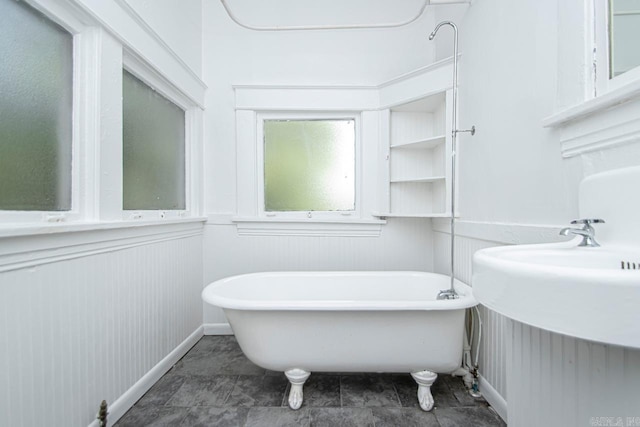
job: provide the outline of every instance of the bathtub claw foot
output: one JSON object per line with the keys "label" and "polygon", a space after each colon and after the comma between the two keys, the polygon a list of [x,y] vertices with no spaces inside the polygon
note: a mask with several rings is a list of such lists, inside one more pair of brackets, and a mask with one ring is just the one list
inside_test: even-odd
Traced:
{"label": "bathtub claw foot", "polygon": [[425,370],[426,371],[415,372],[411,374],[415,381],[417,382],[418,386],[417,396],[421,409],[425,411],[432,411],[434,404],[434,400],[430,388],[433,384],[437,378],[437,374],[433,372]]}
{"label": "bathtub claw foot", "polygon": [[310,372],[305,371],[301,369],[292,369],[285,372],[286,377],[291,382],[291,387],[288,400],[289,406],[291,409],[295,410],[299,409],[302,405],[303,401],[303,385],[310,375]]}

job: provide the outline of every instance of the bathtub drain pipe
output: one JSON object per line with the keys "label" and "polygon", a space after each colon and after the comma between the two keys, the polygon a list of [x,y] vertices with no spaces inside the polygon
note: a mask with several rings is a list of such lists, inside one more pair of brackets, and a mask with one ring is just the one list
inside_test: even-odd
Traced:
{"label": "bathtub drain pipe", "polygon": [[[471,371],[473,379],[472,386],[469,391],[471,396],[475,398],[481,397],[482,395],[479,389],[478,379],[479,375],[478,371],[479,365],[478,363],[480,347],[482,336],[482,321],[479,309],[476,305],[474,308],[477,315],[478,323],[478,338],[476,346],[476,352],[475,357]],[[473,320],[473,309],[471,313]],[[472,333],[473,335],[473,328]],[[471,358],[471,356],[468,357]]]}
{"label": "bathtub drain pipe", "polygon": [[462,377],[462,378],[467,389],[471,389],[473,382],[473,376],[469,368],[468,362],[472,356],[470,356],[471,348],[466,329],[466,327],[464,333],[463,350],[462,365],[458,369],[452,373],[452,375]]}
{"label": "bathtub drain pipe", "polygon": [[472,357],[473,338],[475,326],[473,310],[470,310],[471,325],[471,341],[469,338],[466,327],[464,333],[463,349],[462,366],[457,369],[452,375],[462,377],[466,387],[471,395],[474,397],[481,397],[482,395],[479,390],[478,381],[478,366],[479,350],[482,334],[482,322],[479,311],[476,306],[474,307],[478,318],[478,339],[476,345],[476,351],[475,358]]}

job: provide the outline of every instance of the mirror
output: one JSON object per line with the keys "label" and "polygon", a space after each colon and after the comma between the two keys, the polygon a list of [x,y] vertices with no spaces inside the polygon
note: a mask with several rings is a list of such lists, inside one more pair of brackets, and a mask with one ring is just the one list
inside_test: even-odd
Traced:
{"label": "mirror", "polygon": [[637,43],[640,38],[640,0],[609,0],[609,79],[613,78],[634,68],[640,66],[640,50]]}

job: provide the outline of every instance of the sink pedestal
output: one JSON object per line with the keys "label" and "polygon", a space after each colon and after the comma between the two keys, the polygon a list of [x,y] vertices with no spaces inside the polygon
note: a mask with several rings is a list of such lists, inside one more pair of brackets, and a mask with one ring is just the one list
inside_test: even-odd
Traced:
{"label": "sink pedestal", "polygon": [[472,282],[475,296],[482,305],[508,318],[506,369],[508,420],[509,426],[592,426],[603,425],[640,426],[640,270],[623,267],[640,263],[640,197],[635,197],[640,179],[640,166],[590,176],[580,184],[580,218],[603,218],[607,223],[598,225],[596,236],[602,247],[588,248],[577,247],[581,237],[569,242],[538,245],[520,245],[484,249],[474,254]]}
{"label": "sink pedestal", "polygon": [[[640,425],[640,392],[637,387],[640,382],[640,350],[601,344],[557,334],[510,320],[507,327],[508,331],[506,370],[508,413],[508,426],[570,426],[615,425],[625,426]],[[609,424],[602,422],[604,417],[614,417],[614,422]],[[616,424],[618,417],[623,422]]]}

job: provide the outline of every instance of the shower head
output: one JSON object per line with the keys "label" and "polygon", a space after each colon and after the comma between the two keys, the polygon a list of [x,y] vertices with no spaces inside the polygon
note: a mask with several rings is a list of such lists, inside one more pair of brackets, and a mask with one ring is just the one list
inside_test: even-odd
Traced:
{"label": "shower head", "polygon": [[441,26],[445,25],[449,25],[453,28],[455,36],[456,34],[457,36],[457,27],[453,22],[449,21],[444,21],[439,23],[429,36],[429,40],[433,40]]}

